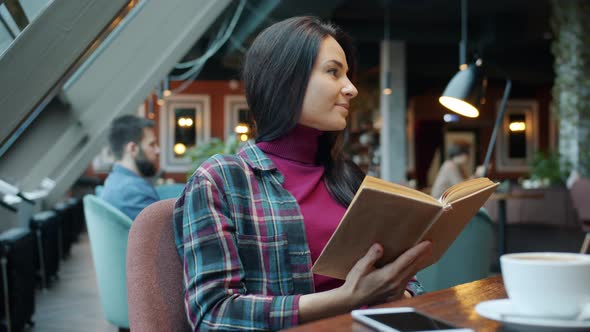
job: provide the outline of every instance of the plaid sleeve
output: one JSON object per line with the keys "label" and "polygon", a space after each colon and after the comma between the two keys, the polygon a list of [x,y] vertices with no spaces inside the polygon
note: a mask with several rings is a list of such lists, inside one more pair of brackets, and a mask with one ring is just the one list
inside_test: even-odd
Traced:
{"label": "plaid sleeve", "polygon": [[425,293],[425,291],[420,283],[415,276],[407,283],[406,290],[410,292],[412,296],[416,296],[421,295]]}
{"label": "plaid sleeve", "polygon": [[184,258],[185,305],[190,323],[195,330],[205,331],[212,330],[279,330],[298,324],[298,313],[299,295],[281,296],[270,296],[249,294],[243,281],[244,271],[240,258],[234,232],[235,228],[234,221],[229,218],[229,209],[222,191],[211,177],[206,175],[196,175],[184,197],[183,227]]}

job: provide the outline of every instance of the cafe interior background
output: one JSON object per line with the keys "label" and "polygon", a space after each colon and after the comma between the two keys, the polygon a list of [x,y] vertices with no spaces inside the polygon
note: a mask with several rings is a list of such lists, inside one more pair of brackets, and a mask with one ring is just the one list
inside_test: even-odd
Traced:
{"label": "cafe interior background", "polygon": [[[509,79],[511,84],[503,115],[499,120],[487,177],[501,183],[501,192],[508,196],[486,202],[493,235],[489,273],[498,273],[496,255],[501,244],[506,252],[549,250],[579,252],[587,230],[566,181],[574,169],[583,179],[590,177],[590,81],[590,46],[585,36],[590,32],[590,5],[583,1],[538,1],[516,0],[475,1],[455,0],[328,0],[322,1],[234,0],[112,1],[0,0],[0,111],[0,178],[2,186],[1,231],[32,227],[31,220],[46,211],[70,211],[74,232],[59,269],[43,277],[38,263],[33,274],[38,296],[32,331],[56,326],[53,300],[77,292],[65,288],[77,276],[83,277],[82,287],[93,289],[89,310],[101,311],[88,241],[85,234],[81,198],[102,184],[114,160],[107,148],[106,133],[110,121],[121,114],[134,113],[154,120],[161,151],[158,177],[153,180],[160,187],[180,188],[200,161],[216,152],[233,151],[244,141],[255,137],[240,77],[241,61],[250,43],[262,29],[286,17],[311,14],[335,23],[351,36],[357,49],[358,65],[355,82],[360,94],[353,101],[345,137],[346,154],[369,174],[428,192],[451,143],[468,144],[471,154],[467,173],[484,161]],[[483,74],[476,84],[478,117],[469,118],[450,111],[438,101],[452,78],[466,68],[460,65],[476,66]],[[99,314],[86,316],[98,330],[108,325]],[[499,218],[506,224],[504,244],[497,243]],[[6,325],[7,311],[1,310]],[[81,275],[76,268],[90,272]]]}

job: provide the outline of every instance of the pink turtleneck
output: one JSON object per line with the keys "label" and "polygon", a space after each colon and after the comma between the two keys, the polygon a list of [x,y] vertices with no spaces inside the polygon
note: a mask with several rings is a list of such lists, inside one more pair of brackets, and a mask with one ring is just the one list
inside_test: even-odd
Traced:
{"label": "pink turtleneck", "polygon": [[[331,197],[323,181],[324,167],[315,163],[315,159],[318,146],[318,139],[322,132],[313,128],[297,125],[290,133],[271,142],[261,142],[256,144],[271,160],[284,177],[283,187],[292,194],[298,202],[304,221],[306,236],[311,253],[312,262],[315,262],[335,230],[346,210]],[[329,290],[341,286],[343,281],[314,274],[314,283],[316,292]]]}

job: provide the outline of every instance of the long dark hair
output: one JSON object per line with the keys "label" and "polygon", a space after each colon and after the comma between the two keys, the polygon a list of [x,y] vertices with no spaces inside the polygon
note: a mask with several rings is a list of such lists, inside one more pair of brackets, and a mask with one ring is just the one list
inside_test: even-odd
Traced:
{"label": "long dark hair", "polygon": [[[307,85],[322,41],[329,36],[335,39],[344,50],[350,73],[354,73],[356,63],[350,38],[334,25],[324,23],[314,17],[305,16],[291,18],[274,24],[260,33],[251,46],[246,55],[243,72],[247,102],[256,125],[257,135],[256,142],[271,141],[288,133],[296,126],[300,118]],[[331,196],[343,206],[349,206],[365,174],[353,163],[344,159],[342,147],[342,132],[324,132],[319,139],[319,146],[316,161],[325,166],[324,181]]]}

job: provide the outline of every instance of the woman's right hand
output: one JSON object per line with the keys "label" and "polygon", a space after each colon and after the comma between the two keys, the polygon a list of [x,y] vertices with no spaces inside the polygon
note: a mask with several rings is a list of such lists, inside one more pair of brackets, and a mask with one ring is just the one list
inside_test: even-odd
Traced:
{"label": "woman's right hand", "polygon": [[375,243],[368,251],[355,265],[347,275],[345,283],[339,289],[349,301],[353,309],[362,306],[400,299],[403,295],[407,284],[418,271],[424,259],[431,255],[432,244],[428,241],[424,241],[409,249],[401,255],[394,261],[380,268],[376,268],[375,263],[383,256],[383,247],[379,244]]}

